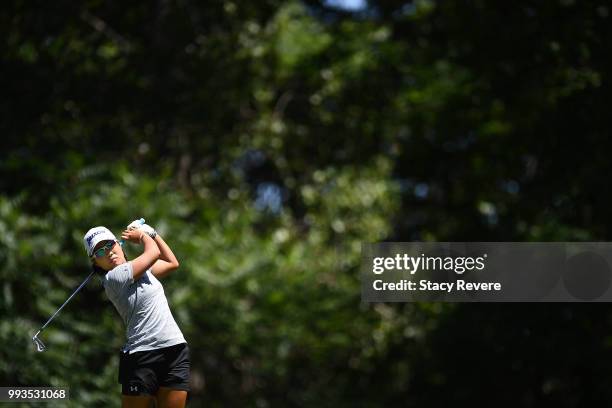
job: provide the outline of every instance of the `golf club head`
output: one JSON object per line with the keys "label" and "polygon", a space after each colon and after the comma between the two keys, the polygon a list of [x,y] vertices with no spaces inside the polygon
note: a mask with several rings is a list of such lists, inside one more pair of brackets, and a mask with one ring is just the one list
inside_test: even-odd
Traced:
{"label": "golf club head", "polygon": [[32,338],[32,340],[35,344],[38,352],[42,352],[46,350],[46,346],[44,344],[41,339],[38,338],[38,334],[41,332],[37,332]]}

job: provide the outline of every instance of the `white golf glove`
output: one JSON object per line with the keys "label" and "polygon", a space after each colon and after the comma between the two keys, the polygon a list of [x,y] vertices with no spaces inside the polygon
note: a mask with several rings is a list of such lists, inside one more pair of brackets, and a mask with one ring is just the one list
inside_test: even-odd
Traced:
{"label": "white golf glove", "polygon": [[138,229],[142,231],[148,235],[152,238],[156,237],[157,233],[154,228],[147,224],[142,224],[141,225],[140,220],[135,220],[127,226],[127,230],[134,229]]}

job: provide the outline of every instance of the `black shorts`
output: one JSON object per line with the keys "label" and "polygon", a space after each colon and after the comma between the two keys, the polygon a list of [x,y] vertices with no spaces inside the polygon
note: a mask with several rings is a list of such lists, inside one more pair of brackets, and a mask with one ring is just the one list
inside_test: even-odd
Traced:
{"label": "black shorts", "polygon": [[155,350],[135,352],[130,354],[120,351],[119,372],[118,381],[122,386],[122,395],[155,395],[160,387],[166,387],[179,390],[189,391],[189,374],[190,370],[189,349],[186,342],[172,346]]}

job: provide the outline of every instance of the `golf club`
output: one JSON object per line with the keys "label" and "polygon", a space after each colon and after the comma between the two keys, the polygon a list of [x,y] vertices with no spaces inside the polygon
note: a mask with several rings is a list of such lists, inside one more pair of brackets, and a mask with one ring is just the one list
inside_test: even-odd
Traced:
{"label": "golf club", "polygon": [[[32,338],[32,340],[35,344],[39,353],[45,351],[46,347],[40,338],[38,338],[39,335],[56,316],[71,299],[80,291],[83,286],[85,286],[95,272],[94,269],[89,275],[64,303],[48,320],[36,333]],[[138,224],[141,225],[145,223],[144,217],[138,220]],[[119,243],[122,247],[124,244],[124,240],[120,240]]]}
{"label": "golf club", "polygon": [[92,271],[89,275],[81,284],[64,303],[47,321],[36,333],[32,338],[32,340],[36,345],[38,353],[43,351],[47,348],[42,341],[42,340],[38,338],[39,335],[56,316],[72,298],[75,294],[79,292],[82,287],[86,285],[94,273],[96,271]]}

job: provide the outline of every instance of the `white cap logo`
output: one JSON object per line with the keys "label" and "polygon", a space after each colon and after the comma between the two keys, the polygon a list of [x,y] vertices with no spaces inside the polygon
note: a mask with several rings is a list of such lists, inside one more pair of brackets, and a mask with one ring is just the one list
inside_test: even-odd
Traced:
{"label": "white cap logo", "polygon": [[117,240],[114,234],[108,229],[102,226],[98,226],[90,229],[84,236],[84,245],[87,252],[88,256],[91,256],[95,247],[99,242],[111,240],[115,241]]}

